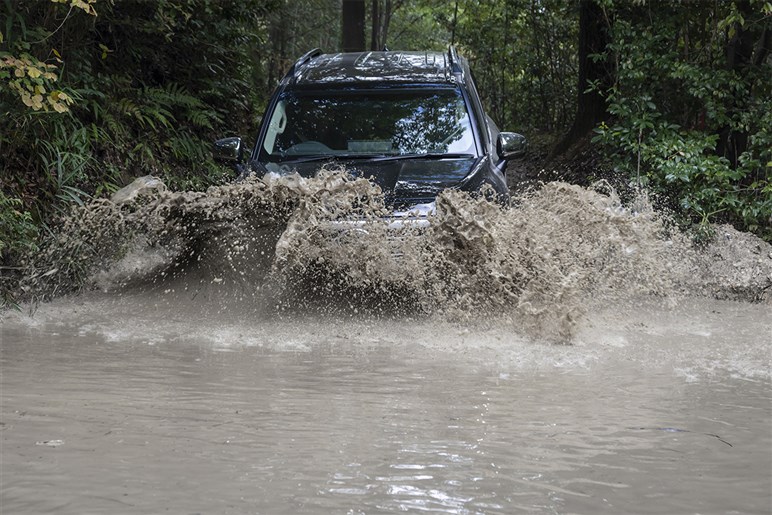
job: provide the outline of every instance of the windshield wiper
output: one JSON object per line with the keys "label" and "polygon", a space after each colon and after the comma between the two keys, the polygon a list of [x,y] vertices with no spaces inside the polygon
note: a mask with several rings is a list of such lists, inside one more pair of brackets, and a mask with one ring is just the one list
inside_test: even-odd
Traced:
{"label": "windshield wiper", "polygon": [[326,154],[320,155],[298,156],[295,158],[287,156],[280,162],[285,163],[300,163],[330,160],[368,160],[372,162],[383,162],[405,160],[426,160],[449,159],[471,159],[476,157],[472,154],[464,153],[435,153],[413,154],[383,155],[385,154]]}
{"label": "windshield wiper", "polygon": [[423,154],[404,154],[388,156],[377,157],[371,160],[377,162],[378,162],[417,159],[416,160],[426,159],[430,160],[435,159],[468,159],[476,157],[472,154],[462,153],[425,153]]}
{"label": "windshield wiper", "polygon": [[378,160],[389,156],[385,156],[382,154],[347,154],[326,154],[320,155],[298,156],[294,158],[291,156],[287,156],[281,161],[284,163],[298,163],[318,161],[331,160]]}

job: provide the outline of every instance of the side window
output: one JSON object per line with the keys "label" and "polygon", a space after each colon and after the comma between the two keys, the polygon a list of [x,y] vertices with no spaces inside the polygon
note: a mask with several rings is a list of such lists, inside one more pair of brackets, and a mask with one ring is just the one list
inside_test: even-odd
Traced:
{"label": "side window", "polygon": [[482,136],[483,140],[483,151],[487,153],[491,153],[491,145],[492,137],[487,123],[488,119],[483,109],[480,97],[476,88],[474,76],[470,68],[469,71],[469,80],[466,81],[472,101],[474,111],[477,119],[480,125],[478,129]]}
{"label": "side window", "polygon": [[286,128],[287,123],[286,106],[285,102],[283,100],[278,102],[273,112],[266,134],[264,142],[264,150],[269,154],[273,152],[278,135],[283,133]]}
{"label": "side window", "polygon": [[500,130],[497,125],[490,116],[486,116],[490,132],[491,140],[491,145],[495,145],[498,138],[499,133],[500,135]]}

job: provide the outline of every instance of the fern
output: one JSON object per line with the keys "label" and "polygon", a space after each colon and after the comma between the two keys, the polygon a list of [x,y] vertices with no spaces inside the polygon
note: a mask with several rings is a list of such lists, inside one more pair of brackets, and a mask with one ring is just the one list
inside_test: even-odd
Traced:
{"label": "fern", "polygon": [[185,133],[177,133],[168,140],[165,145],[171,152],[175,159],[192,163],[199,162],[205,157],[205,153],[208,152],[208,146],[204,146],[200,140],[196,139]]}
{"label": "fern", "polygon": [[119,113],[130,116],[138,120],[141,116],[141,111],[133,101],[129,99],[124,97],[119,99],[117,103],[117,108]]}

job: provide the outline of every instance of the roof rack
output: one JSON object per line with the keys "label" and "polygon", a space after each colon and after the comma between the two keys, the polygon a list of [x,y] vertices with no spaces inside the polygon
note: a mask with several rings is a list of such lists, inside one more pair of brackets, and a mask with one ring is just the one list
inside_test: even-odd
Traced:
{"label": "roof rack", "polygon": [[285,76],[285,77],[289,77],[293,75],[298,68],[305,64],[313,58],[323,54],[322,50],[318,48],[309,51],[298,59],[289,70]]}

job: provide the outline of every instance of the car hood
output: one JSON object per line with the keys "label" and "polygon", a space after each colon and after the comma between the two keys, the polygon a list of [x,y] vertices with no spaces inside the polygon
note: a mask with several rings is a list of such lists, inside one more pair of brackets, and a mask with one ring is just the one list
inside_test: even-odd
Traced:
{"label": "car hood", "polygon": [[[368,178],[381,187],[390,206],[397,207],[430,202],[444,189],[461,186],[473,170],[479,158],[471,157],[465,158],[429,159],[407,159],[379,161],[375,160],[339,160],[334,163],[344,165],[353,176]],[[269,170],[277,173],[292,173],[296,172],[305,177],[313,177],[328,161],[313,161],[315,162],[284,163],[279,170]]]}

